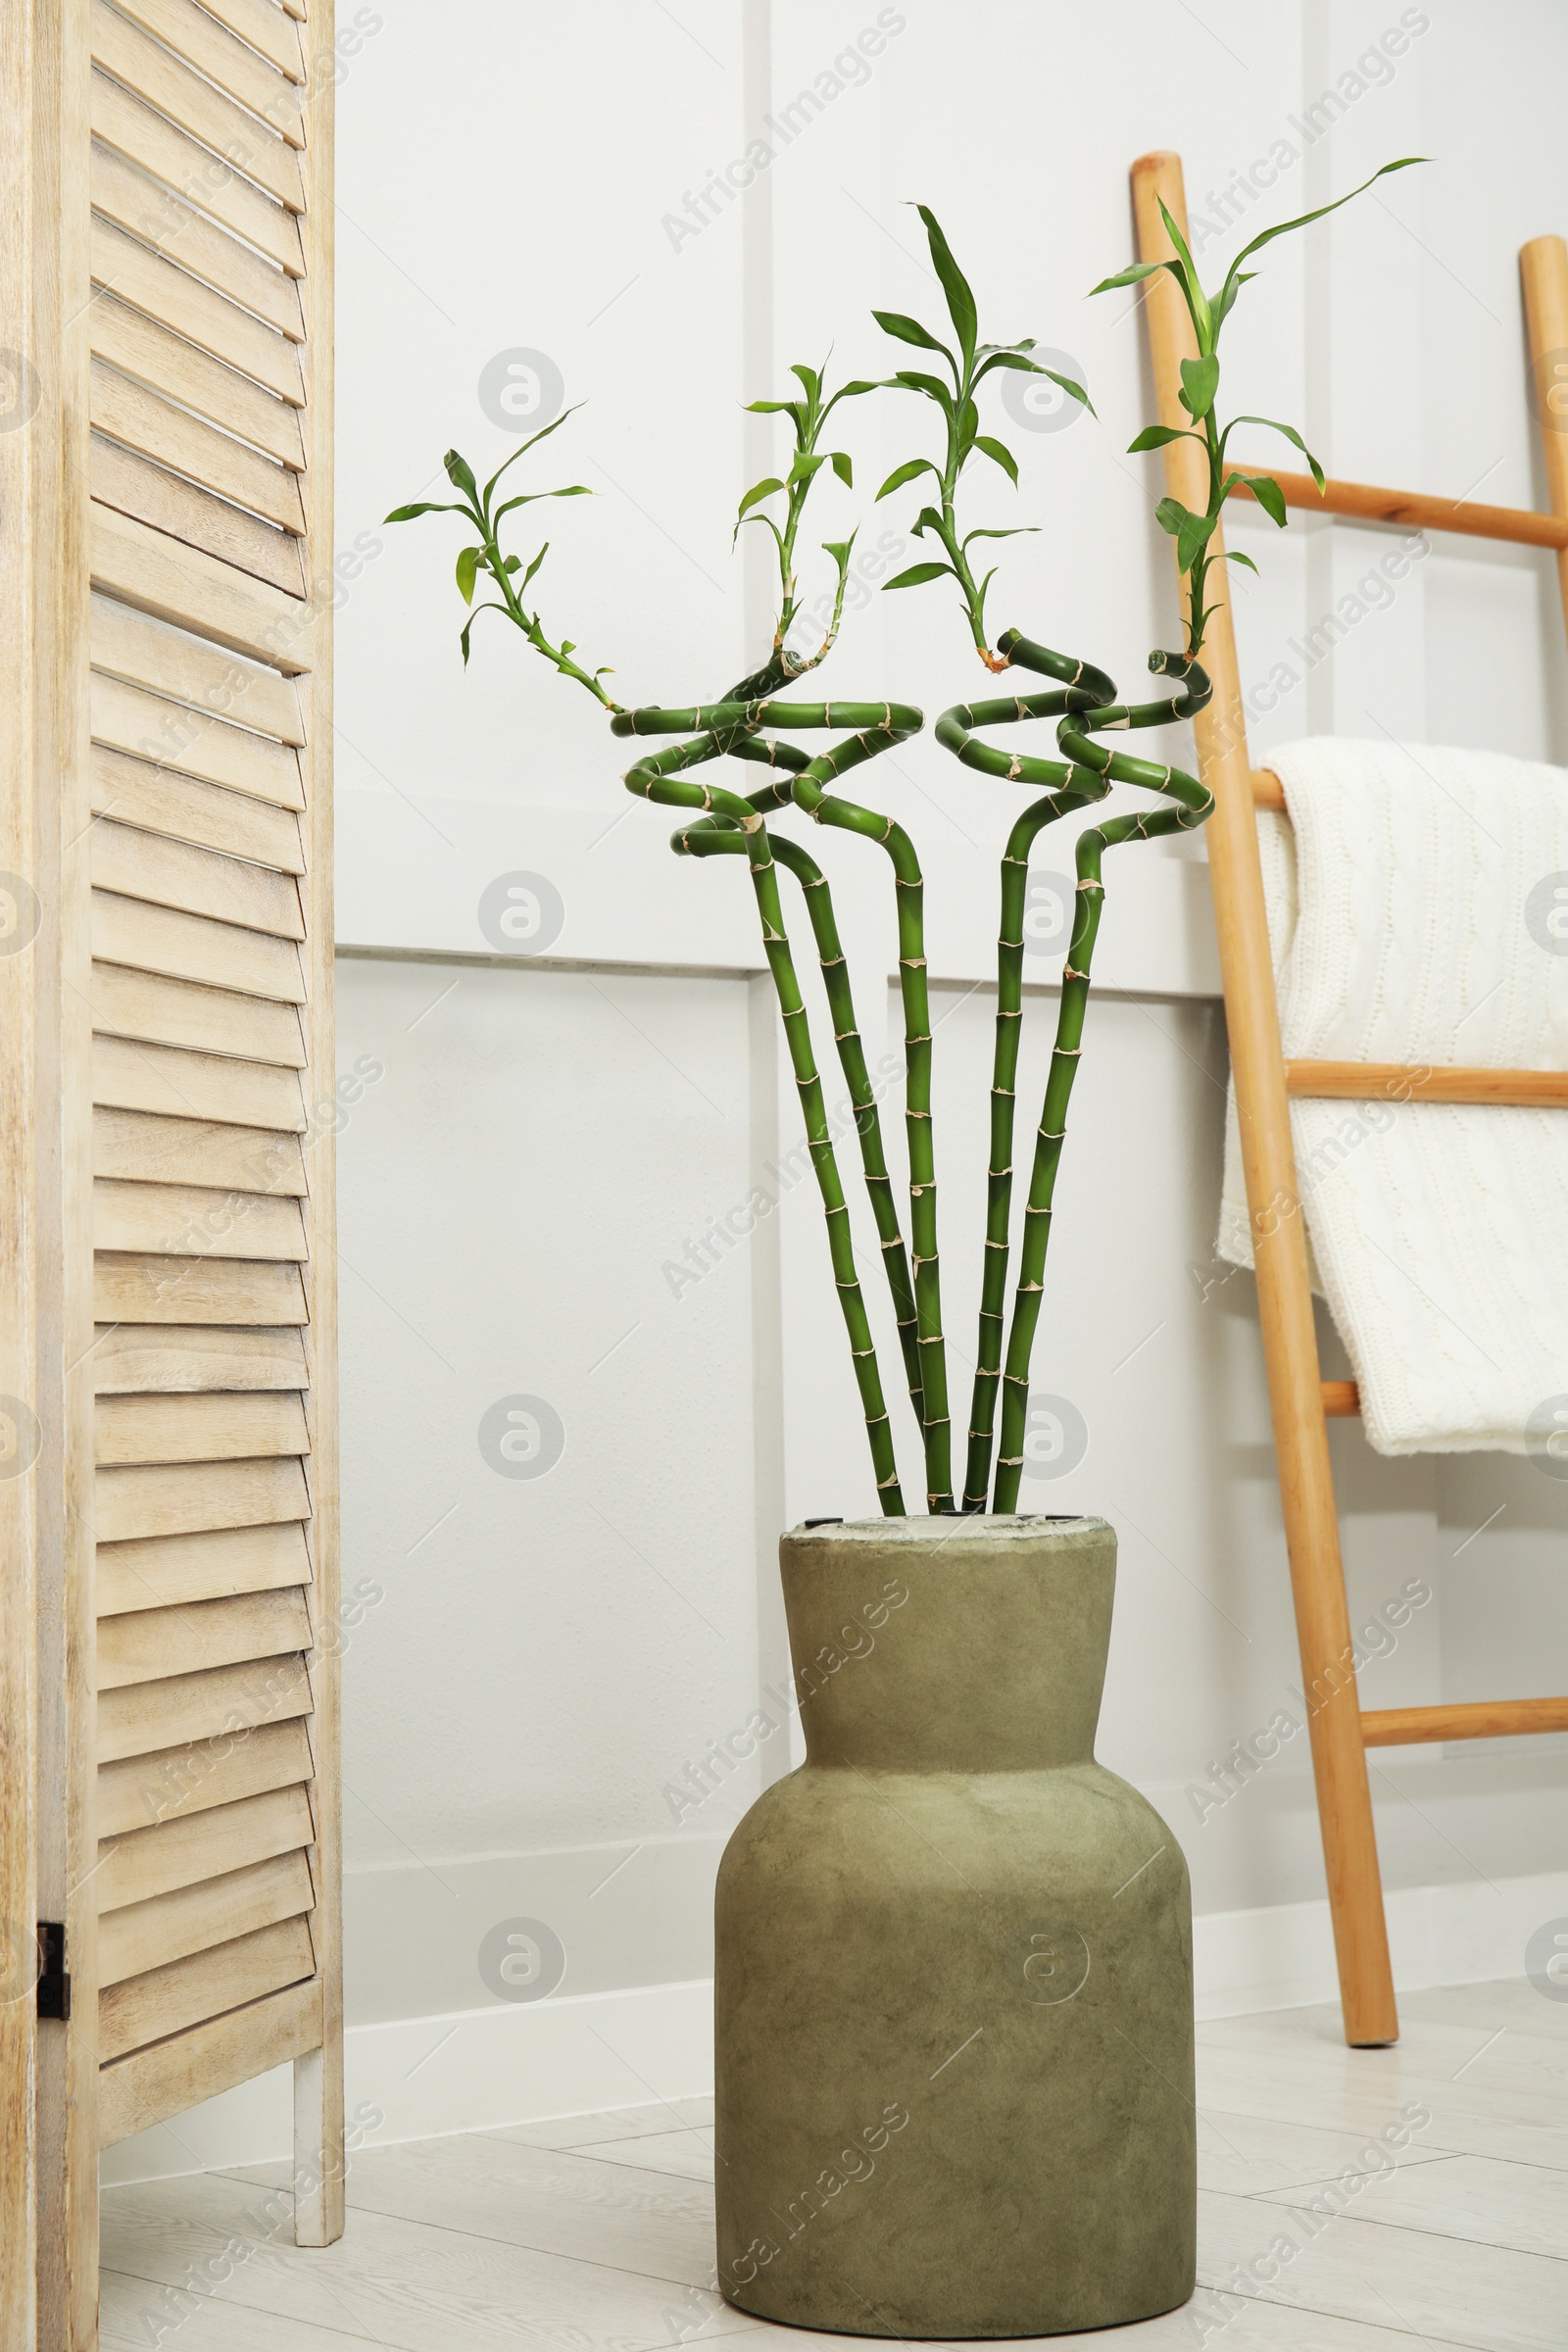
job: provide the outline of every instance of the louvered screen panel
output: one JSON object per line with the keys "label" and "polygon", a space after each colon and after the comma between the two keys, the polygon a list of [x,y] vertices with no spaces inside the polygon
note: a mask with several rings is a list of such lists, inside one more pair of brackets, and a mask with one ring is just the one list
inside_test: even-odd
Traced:
{"label": "louvered screen panel", "polygon": [[[89,452],[92,1071],[100,2138],[108,2144],[285,2058],[299,2058],[301,2151],[327,2175],[338,2108],[335,1434],[332,1417],[329,609],[307,585],[331,578],[329,448],[329,74],[311,86],[306,56],[331,53],[331,17],[266,0],[91,0]],[[327,2179],[302,2211],[302,2235],[335,2235],[339,2185]]]}

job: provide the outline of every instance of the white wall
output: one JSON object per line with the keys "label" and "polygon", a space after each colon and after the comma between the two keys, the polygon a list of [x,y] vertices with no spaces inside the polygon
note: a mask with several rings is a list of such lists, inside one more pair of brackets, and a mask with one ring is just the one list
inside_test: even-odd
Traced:
{"label": "white wall", "polygon": [[[346,1659],[350,2022],[431,2021],[357,2047],[392,2133],[701,2087],[702,1998],[708,1967],[710,1876],[725,1830],[786,1756],[784,1731],[701,1805],[666,1792],[784,1672],[771,1545],[781,1522],[874,1507],[808,1185],[695,1284],[664,1272],[798,1138],[743,876],[671,859],[665,820],[620,791],[621,754],[588,704],[487,619],[462,671],[449,522],[384,529],[393,503],[440,494],[447,444],[493,467],[511,444],[475,392],[495,353],[543,350],[585,409],[538,456],[538,482],[587,481],[596,497],[552,508],[542,604],[632,700],[709,698],[761,650],[766,580],[728,538],[737,494],[777,457],[773,428],[739,407],[831,346],[839,374],[887,367],[869,306],[937,311],[909,197],[936,205],[1000,337],[1031,332],[1081,361],[1102,420],[1011,437],[1026,470],[1017,501],[997,473],[986,518],[1043,526],[1007,549],[993,612],[1133,681],[1177,624],[1155,461],[1121,454],[1152,407],[1134,306],[1085,290],[1132,253],[1126,164],[1148,146],[1181,146],[1194,215],[1271,151],[1280,184],[1234,202],[1250,232],[1411,151],[1437,159],[1269,260],[1226,338],[1235,403],[1305,422],[1324,461],[1350,477],[1538,504],[1513,254],[1525,236],[1568,225],[1556,110],[1568,24],[1547,0],[1117,9],[1043,5],[833,0],[615,0],[589,15],[516,0],[378,0],[340,90],[340,1058],[378,1066],[342,1138],[345,1589],[363,1602]],[[1332,1988],[1304,1735],[1232,1802],[1203,1800],[1212,1762],[1289,1704],[1297,1666],[1251,1281],[1211,1261],[1225,1058],[1200,840],[1118,859],[1064,1172],[1037,1381],[1079,1405],[1092,1437],[1082,1468],[1027,1500],[1110,1515],[1123,1560],[1101,1753],[1162,1806],[1192,1859],[1208,2002],[1310,1996]],[[1257,749],[1310,731],[1409,734],[1568,760],[1568,665],[1546,559],[1438,542],[1325,659],[1305,660],[1307,633],[1394,545],[1389,533],[1240,516],[1233,534],[1265,567],[1235,582]],[[1565,1688],[1560,1568],[1568,1493],[1512,1459],[1379,1462],[1349,1426],[1334,1433],[1356,1622],[1420,1577],[1437,1594],[1364,1677],[1368,1704]],[[1542,1915],[1564,1741],[1384,1753],[1373,1781],[1403,1976],[1508,1967]],[[864,792],[909,824],[926,853],[938,1022],[938,1144],[956,1393],[971,1350],[991,1022],[985,980],[1007,799],[924,739],[878,764]],[[824,685],[942,709],[979,684],[956,614],[931,590],[854,611]],[[879,20],[885,45],[723,217],[673,244],[663,219]],[[839,887],[872,1056],[898,1032],[886,879],[872,851],[814,840]],[[514,1916],[545,1919],[566,1948],[562,1991],[507,2041],[477,1960],[485,1932]],[[847,417],[858,488],[822,499],[823,539],[856,516],[903,538],[914,500],[868,512],[869,489],[930,430],[914,401]],[[545,1397],[566,1431],[561,1463],[537,1481],[499,1477],[477,1440],[485,1409],[516,1394]],[[476,912],[487,884],[517,869],[547,876],[563,906],[547,956],[497,956]],[[1405,48],[1309,142],[1302,111],[1402,22]],[[1038,1089],[1053,998],[1032,994],[1026,1061]],[[257,2108],[193,2146],[268,2136]],[[124,2170],[181,2160],[133,2146]],[[1211,266],[1241,229],[1202,239]]]}

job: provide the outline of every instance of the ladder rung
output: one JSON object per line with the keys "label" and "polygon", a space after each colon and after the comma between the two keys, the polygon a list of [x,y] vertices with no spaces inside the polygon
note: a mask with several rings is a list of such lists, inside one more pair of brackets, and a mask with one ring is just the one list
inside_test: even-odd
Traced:
{"label": "ladder rung", "polygon": [[[1568,516],[1539,511],[1498,507],[1339,480],[1327,479],[1321,491],[1311,476],[1270,468],[1288,507],[1345,517],[1560,549],[1568,547]],[[1234,495],[1253,496],[1249,484],[1243,481]]]}
{"label": "ladder rung", "polygon": [[1294,1097],[1370,1101],[1382,1099],[1396,1102],[1417,1100],[1436,1102],[1546,1107],[1568,1106],[1568,1071],[1376,1064],[1349,1061],[1287,1060],[1287,1092]]}
{"label": "ladder rung", "polygon": [[1357,1417],[1360,1412],[1358,1386],[1353,1380],[1325,1380],[1320,1383],[1325,1417]]}
{"label": "ladder rung", "polygon": [[1568,1696],[1363,1711],[1360,1718],[1363,1741],[1367,1746],[1540,1734],[1568,1730]]}

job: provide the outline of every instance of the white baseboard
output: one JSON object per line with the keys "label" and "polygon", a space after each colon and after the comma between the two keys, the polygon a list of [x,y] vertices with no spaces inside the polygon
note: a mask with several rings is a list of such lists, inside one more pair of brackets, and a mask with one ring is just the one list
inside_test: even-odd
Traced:
{"label": "white baseboard", "polygon": [[[700,2095],[711,2091],[711,1985],[700,1981],[484,2009],[351,2029],[346,2036],[347,2108],[365,2143],[391,2142]],[[1568,1872],[1502,1881],[1394,1890],[1386,1902],[1396,1984],[1401,1989],[1521,1976],[1525,1944],[1544,1920],[1568,1915]],[[1197,2013],[1202,2020],[1333,2000],[1338,1992],[1327,1900],[1200,1916],[1194,1924]],[[151,2179],[287,2156],[291,2146],[290,2071],[282,2068],[109,2151],[102,2166],[105,2182]]]}

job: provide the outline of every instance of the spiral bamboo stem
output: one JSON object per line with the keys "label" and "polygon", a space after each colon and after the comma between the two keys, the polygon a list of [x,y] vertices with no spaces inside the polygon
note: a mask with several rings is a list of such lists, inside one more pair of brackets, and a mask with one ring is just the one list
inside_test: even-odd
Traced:
{"label": "spiral bamboo stem", "polygon": [[[845,959],[824,875],[795,845],[772,841],[763,810],[795,803],[825,820],[888,838],[889,821],[823,794],[822,783],[919,729],[922,715],[906,706],[798,706],[730,697],[714,705],[678,710],[646,708],[614,714],[612,731],[624,736],[701,730],[695,737],[638,761],[624,776],[628,790],[655,803],[700,808],[704,820],[677,833],[671,846],[696,857],[726,854],[737,833],[747,854],[828,1229],[830,1247],[884,1514],[903,1515],[904,1507],[874,1346],[854,1257],[847,1206],[777,887],[775,854],[801,880],[818,948],[840,1059],[856,1109],[867,1191],[877,1226],[908,1380],[930,1470],[934,1447],[930,1382],[935,1372],[946,1433],[939,1296],[918,1263],[928,1234],[935,1258],[935,1202],[916,1191],[918,1163],[911,1142],[911,1231],[916,1257],[912,1281],[898,1224],[877,1111],[857,1025]],[[748,798],[688,778],[683,771],[726,753],[779,766],[785,775]],[[760,730],[778,722],[808,726],[850,726],[861,731],[816,761]],[[924,1150],[929,1154],[929,1019],[925,1020],[923,1074],[911,1063],[906,1080],[908,1109],[919,1107],[923,1075]],[[934,1358],[924,1345],[931,1328],[939,1346]],[[901,954],[908,936],[901,904]]]}

